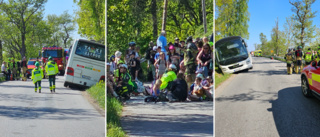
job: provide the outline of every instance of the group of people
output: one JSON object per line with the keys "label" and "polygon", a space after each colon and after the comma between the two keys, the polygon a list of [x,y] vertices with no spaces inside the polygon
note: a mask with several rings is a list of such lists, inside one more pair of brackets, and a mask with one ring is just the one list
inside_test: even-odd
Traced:
{"label": "group of people", "polygon": [[[6,80],[10,80],[11,76],[11,72],[13,80],[19,80],[19,76],[22,71],[22,81],[27,81],[26,73],[27,67],[27,62],[25,57],[23,57],[22,61],[16,63],[13,58],[10,63],[9,61],[7,66],[5,60],[3,63],[1,67],[1,70],[4,75],[5,75],[6,79]],[[45,73],[48,75],[49,79],[49,87],[52,94],[53,91],[54,93],[56,88],[55,85],[55,77],[57,73],[58,75],[59,70],[57,64],[53,59],[51,56],[48,59],[48,61],[45,66]],[[35,65],[35,67],[32,71],[31,74],[31,78],[35,86],[35,90],[36,94],[39,88],[39,93],[41,93],[41,81],[43,77],[44,79],[44,72],[43,70],[40,66],[40,64],[37,58],[37,60],[34,65]]]}
{"label": "group of people", "polygon": [[[167,43],[166,32],[162,31],[156,43],[150,42],[144,59],[147,59],[148,63],[147,70],[143,70],[148,72],[148,80],[153,82],[151,90],[154,97],[159,97],[164,98],[170,101],[184,101],[188,99],[192,101],[212,100],[213,84],[212,74],[213,72],[213,42],[212,37],[209,42],[208,37],[198,38],[194,40],[190,35],[186,40],[186,41],[175,38],[174,42]],[[108,92],[114,96],[122,96],[128,100],[130,97],[130,93],[134,93],[137,87],[137,83],[139,82],[138,77],[141,70],[140,64],[143,60],[139,55],[139,49],[134,42],[129,42],[129,48],[126,52],[123,60],[121,51],[116,51],[114,55],[111,56],[109,64],[107,63],[109,72],[107,73],[108,77],[107,82]]]}
{"label": "group of people", "polygon": [[303,64],[304,66],[303,60],[305,61],[305,65],[309,65],[312,61],[318,61],[320,57],[320,46],[318,47],[318,51],[312,51],[311,48],[307,48],[309,49],[304,53],[302,49],[302,46],[298,46],[297,49],[288,49],[288,53],[285,56],[286,61],[287,65],[287,72],[289,75],[292,74],[293,70],[298,74],[300,71],[300,74],[303,68]]}
{"label": "group of people", "polygon": [[[17,61],[17,63],[14,58],[10,59],[8,59],[8,62],[3,61],[2,65],[1,66],[1,71],[4,75],[5,76],[5,80],[19,80],[21,75],[22,77],[22,81],[26,81],[27,62],[25,58],[25,56],[21,61]],[[22,76],[21,74],[22,72]]]}

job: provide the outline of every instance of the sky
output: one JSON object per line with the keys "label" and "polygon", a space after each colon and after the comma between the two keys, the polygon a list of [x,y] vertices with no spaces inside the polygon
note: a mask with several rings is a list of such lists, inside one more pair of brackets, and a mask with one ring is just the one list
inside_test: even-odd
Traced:
{"label": "sky", "polygon": [[[75,13],[75,9],[76,11],[79,7],[72,1],[74,0],[48,0],[46,4],[45,3],[44,12],[44,17],[46,20],[47,15],[52,14],[56,14],[57,16],[61,15],[64,11],[68,11],[68,13],[74,17],[76,16]],[[78,34],[78,27],[76,24],[76,31],[74,31],[72,35],[71,35],[73,38],[74,39],[84,38]]]}
{"label": "sky", "polygon": [[[268,41],[271,40],[271,31],[274,26],[275,26],[275,22],[278,16],[279,29],[280,31],[284,31],[284,27],[283,27],[286,21],[286,17],[289,17],[294,14],[291,10],[293,6],[289,3],[289,0],[249,0],[249,5],[248,3],[250,16],[249,27],[249,38],[246,42],[248,46],[248,51],[254,51],[254,45],[255,43],[260,44],[259,34],[262,33],[267,37]],[[313,18],[313,24],[317,26],[318,27],[320,27],[320,1],[318,0],[311,7],[313,11],[318,11],[315,18]]]}

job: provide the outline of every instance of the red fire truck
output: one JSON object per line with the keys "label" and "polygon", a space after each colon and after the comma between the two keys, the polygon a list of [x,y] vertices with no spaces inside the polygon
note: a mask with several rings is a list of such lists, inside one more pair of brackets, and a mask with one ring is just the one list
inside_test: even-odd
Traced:
{"label": "red fire truck", "polygon": [[47,47],[43,47],[42,50],[42,57],[41,59],[43,63],[47,63],[48,57],[51,56],[57,64],[59,69],[60,75],[63,75],[65,70],[65,60],[64,56],[65,58],[64,49],[62,47],[54,46],[51,46]]}

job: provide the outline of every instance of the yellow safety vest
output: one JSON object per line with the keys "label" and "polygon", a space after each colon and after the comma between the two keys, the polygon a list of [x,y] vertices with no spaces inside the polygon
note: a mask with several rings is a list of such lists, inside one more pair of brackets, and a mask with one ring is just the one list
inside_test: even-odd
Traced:
{"label": "yellow safety vest", "polygon": [[43,70],[40,68],[36,69],[35,67],[32,71],[32,75],[31,78],[33,81],[33,83],[35,83],[42,80],[43,76]]}
{"label": "yellow safety vest", "polygon": [[57,64],[58,63],[52,62],[54,61],[49,61],[47,64],[45,69],[48,76],[49,74],[49,76],[52,75],[56,75],[59,71]]}

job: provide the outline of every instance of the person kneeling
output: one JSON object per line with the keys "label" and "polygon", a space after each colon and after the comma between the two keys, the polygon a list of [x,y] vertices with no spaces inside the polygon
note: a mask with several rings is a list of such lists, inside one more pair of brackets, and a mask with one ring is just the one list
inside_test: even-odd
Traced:
{"label": "person kneeling", "polygon": [[131,77],[127,70],[128,68],[126,64],[122,64],[120,67],[120,73],[119,78],[116,89],[117,94],[120,95],[120,96],[125,98],[125,100],[129,100],[130,98],[130,94],[133,90],[133,84],[131,80]]}

